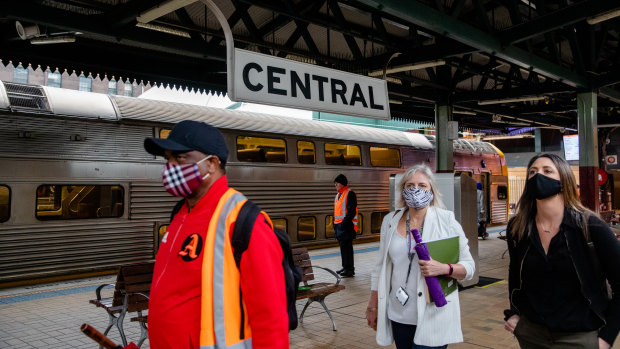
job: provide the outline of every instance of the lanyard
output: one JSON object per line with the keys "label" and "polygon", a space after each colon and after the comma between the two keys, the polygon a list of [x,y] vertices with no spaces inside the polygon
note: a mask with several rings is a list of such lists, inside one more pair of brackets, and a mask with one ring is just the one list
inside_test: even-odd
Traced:
{"label": "lanyard", "polygon": [[[413,237],[413,235],[410,228],[410,219],[409,212],[407,209],[406,218],[406,230],[408,250],[409,265],[408,268],[405,286],[407,285],[410,273],[413,257],[415,254],[415,247],[412,243]],[[424,221],[420,227],[420,235],[422,235],[422,233],[423,229]]]}

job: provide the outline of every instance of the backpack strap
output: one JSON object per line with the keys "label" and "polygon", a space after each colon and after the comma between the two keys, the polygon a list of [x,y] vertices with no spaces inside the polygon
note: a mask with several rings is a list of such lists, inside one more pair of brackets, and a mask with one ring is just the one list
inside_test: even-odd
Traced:
{"label": "backpack strap", "polygon": [[238,214],[233,230],[231,241],[234,253],[234,257],[237,267],[240,268],[240,261],[243,253],[247,250],[252,233],[254,223],[261,212],[260,208],[250,200],[247,200],[241,208]]}
{"label": "backpack strap", "polygon": [[172,221],[177,213],[178,213],[185,203],[185,198],[184,198],[177,202],[172,210],[170,218],[170,221]]}

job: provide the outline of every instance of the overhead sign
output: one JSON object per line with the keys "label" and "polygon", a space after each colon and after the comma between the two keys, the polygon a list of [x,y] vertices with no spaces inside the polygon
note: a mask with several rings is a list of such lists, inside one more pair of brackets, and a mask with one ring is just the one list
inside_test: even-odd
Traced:
{"label": "overhead sign", "polygon": [[563,135],[564,144],[565,160],[569,161],[572,160],[579,160],[579,137],[578,133],[573,135]]}
{"label": "overhead sign", "polygon": [[378,119],[389,120],[390,118],[387,82],[383,80],[290,60],[239,49],[234,50],[234,87],[229,98],[234,101],[241,101],[261,103],[273,105]]}
{"label": "overhead sign", "polygon": [[605,160],[606,164],[616,166],[618,165],[618,162],[617,155],[607,155],[605,158]]}

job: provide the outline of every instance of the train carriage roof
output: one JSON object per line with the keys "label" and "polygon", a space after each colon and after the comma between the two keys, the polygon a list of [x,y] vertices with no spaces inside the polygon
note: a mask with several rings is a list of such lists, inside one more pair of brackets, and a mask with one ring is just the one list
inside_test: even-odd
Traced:
{"label": "train carriage roof", "polygon": [[116,96],[110,96],[118,109],[120,118],[124,119],[171,123],[173,124],[183,120],[194,120],[206,122],[218,128],[300,136],[336,139],[350,141],[410,146],[420,149],[434,149],[432,143],[423,135],[392,130],[353,125],[348,125],[330,122],[309,120],[257,113],[215,108],[177,103]]}

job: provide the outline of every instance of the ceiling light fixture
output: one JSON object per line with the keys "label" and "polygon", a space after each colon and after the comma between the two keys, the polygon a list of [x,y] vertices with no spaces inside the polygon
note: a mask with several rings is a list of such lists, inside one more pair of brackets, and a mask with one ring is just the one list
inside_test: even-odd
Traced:
{"label": "ceiling light fixture", "polygon": [[188,32],[168,27],[155,24],[147,23],[141,23],[139,22],[135,25],[138,27],[157,31],[169,34],[187,38],[191,38],[190,34]]}
{"label": "ceiling light fixture", "polygon": [[390,104],[403,104],[403,101],[391,99],[389,101]]}
{"label": "ceiling light fixture", "polygon": [[536,101],[541,100],[547,98],[544,96],[530,96],[528,97],[523,97],[504,99],[486,100],[478,101],[478,105],[488,105],[492,104],[509,103],[517,102],[530,101]]}
{"label": "ceiling light fixture", "polygon": [[19,37],[23,40],[26,40],[40,35],[40,30],[38,26],[36,24],[28,26],[24,26],[20,21],[16,21],[15,23],[17,32]]}
{"label": "ceiling light fixture", "polygon": [[471,115],[475,116],[477,113],[472,111],[462,110],[453,110],[453,114]]}
{"label": "ceiling light fixture", "polygon": [[76,41],[76,37],[75,36],[65,35],[61,35],[59,36],[40,37],[32,38],[30,41],[31,44],[37,45],[48,44],[67,43],[71,43]]}
{"label": "ceiling light fixture", "polygon": [[[446,64],[446,60],[435,60],[413,64],[406,65],[394,67],[386,69],[385,73],[390,74],[421,69],[444,65]],[[384,70],[376,70],[368,73],[368,76],[380,76],[384,74]]]}
{"label": "ceiling light fixture", "polygon": [[136,19],[140,23],[147,23],[160,17],[177,10],[178,9],[184,7],[197,1],[198,0],[170,0],[163,3],[140,14]]}
{"label": "ceiling light fixture", "polygon": [[620,16],[620,8],[613,10],[591,17],[587,18],[586,21],[588,24],[592,25]]}

